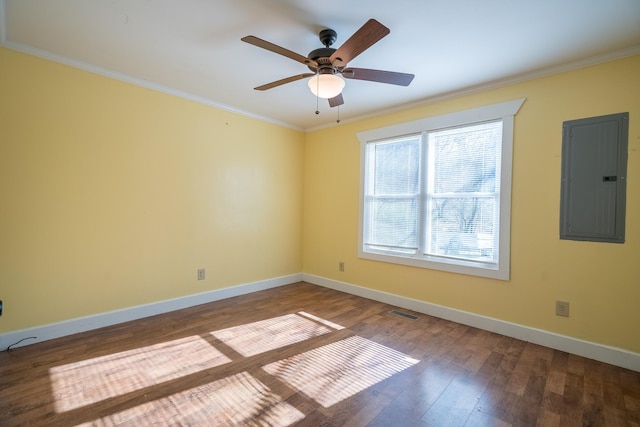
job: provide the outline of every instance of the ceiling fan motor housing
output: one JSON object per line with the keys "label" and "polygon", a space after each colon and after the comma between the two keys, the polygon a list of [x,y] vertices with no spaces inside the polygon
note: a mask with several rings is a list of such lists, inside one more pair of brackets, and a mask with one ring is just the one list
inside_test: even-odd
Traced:
{"label": "ceiling fan motor housing", "polygon": [[[322,74],[322,73],[333,72],[333,67],[329,59],[332,54],[337,50],[333,48],[324,47],[326,48],[319,48],[312,51],[308,54],[308,58],[309,58],[317,62],[319,66],[317,69],[318,72]],[[316,68],[309,66],[310,71],[316,72]]]}
{"label": "ceiling fan motor housing", "polygon": [[337,49],[329,47],[337,40],[337,32],[331,29],[323,29],[319,34],[319,38],[321,42],[325,47],[316,49],[312,51],[308,54],[308,58],[309,58],[317,62],[319,66],[317,70],[315,68],[309,67],[310,71],[317,72],[320,74],[334,74],[335,70],[329,59],[336,50]]}

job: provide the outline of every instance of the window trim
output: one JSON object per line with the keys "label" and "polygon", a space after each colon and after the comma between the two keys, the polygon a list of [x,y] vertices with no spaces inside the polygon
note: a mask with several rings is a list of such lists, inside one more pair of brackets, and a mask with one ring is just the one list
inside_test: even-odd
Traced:
{"label": "window trim", "polygon": [[[398,124],[356,133],[360,143],[360,167],[358,235],[358,257],[366,259],[483,277],[508,281],[510,277],[510,249],[511,203],[514,117],[524,102],[526,98],[514,100]],[[363,233],[364,229],[365,173],[366,148],[368,143],[410,135],[485,122],[501,119],[503,128],[502,135],[501,168],[499,250],[497,266],[459,260],[447,260],[439,257],[437,261],[427,258],[417,258],[364,251]]]}

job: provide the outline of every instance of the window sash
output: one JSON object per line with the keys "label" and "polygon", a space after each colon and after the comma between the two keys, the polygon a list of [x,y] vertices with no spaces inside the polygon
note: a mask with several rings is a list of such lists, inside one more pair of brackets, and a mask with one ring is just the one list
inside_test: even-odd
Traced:
{"label": "window sash", "polygon": [[502,133],[502,119],[466,124],[442,130],[435,129],[425,133],[424,142],[427,146],[427,157],[423,160],[427,164],[425,178],[426,199],[424,231],[426,235],[422,253],[428,256],[479,262],[495,265],[498,261],[500,217],[499,213],[500,201],[500,180]]}

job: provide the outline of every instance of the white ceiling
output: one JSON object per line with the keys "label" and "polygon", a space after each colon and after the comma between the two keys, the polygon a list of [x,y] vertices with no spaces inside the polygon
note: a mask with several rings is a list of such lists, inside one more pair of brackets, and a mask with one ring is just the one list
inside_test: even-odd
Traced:
{"label": "white ceiling", "polygon": [[300,63],[240,41],[244,35],[253,35],[306,56],[311,50],[322,47],[317,32],[326,27],[338,32],[337,48],[371,17],[390,28],[391,33],[348,64],[353,67],[378,69],[416,74],[409,88],[358,80],[347,80],[339,113],[342,122],[457,94],[640,53],[640,0],[439,0],[351,1],[323,0],[0,0],[0,42],[5,46],[132,82],[296,128],[308,130],[336,124],[337,108],[330,109],[326,100],[320,100],[320,114],[316,115],[316,100],[302,80],[261,92],[252,87],[309,71]]}

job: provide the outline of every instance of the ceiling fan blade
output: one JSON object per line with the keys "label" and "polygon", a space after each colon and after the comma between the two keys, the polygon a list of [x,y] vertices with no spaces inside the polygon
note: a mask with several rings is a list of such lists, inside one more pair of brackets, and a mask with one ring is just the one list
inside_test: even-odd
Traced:
{"label": "ceiling fan blade", "polygon": [[403,86],[408,86],[414,78],[414,74],[409,74],[403,73],[369,69],[357,68],[347,68],[342,71],[342,77],[349,79],[366,80],[375,82],[391,84]]}
{"label": "ceiling fan blade", "polygon": [[345,66],[351,60],[390,33],[389,29],[374,19],[370,19],[358,30],[339,48],[331,55],[330,60],[331,64],[338,67]]}
{"label": "ceiling fan blade", "polygon": [[301,74],[282,79],[266,84],[256,87],[253,89],[263,91],[269,89],[288,83],[303,79],[309,77],[316,75],[313,73],[305,73]]}
{"label": "ceiling fan blade", "polygon": [[284,48],[254,36],[249,35],[241,38],[242,41],[284,56],[311,67],[315,68],[319,67],[316,61]]}
{"label": "ceiling fan blade", "polygon": [[332,98],[329,98],[328,100],[330,107],[334,107],[345,104],[343,99],[342,94],[338,94],[338,95]]}

